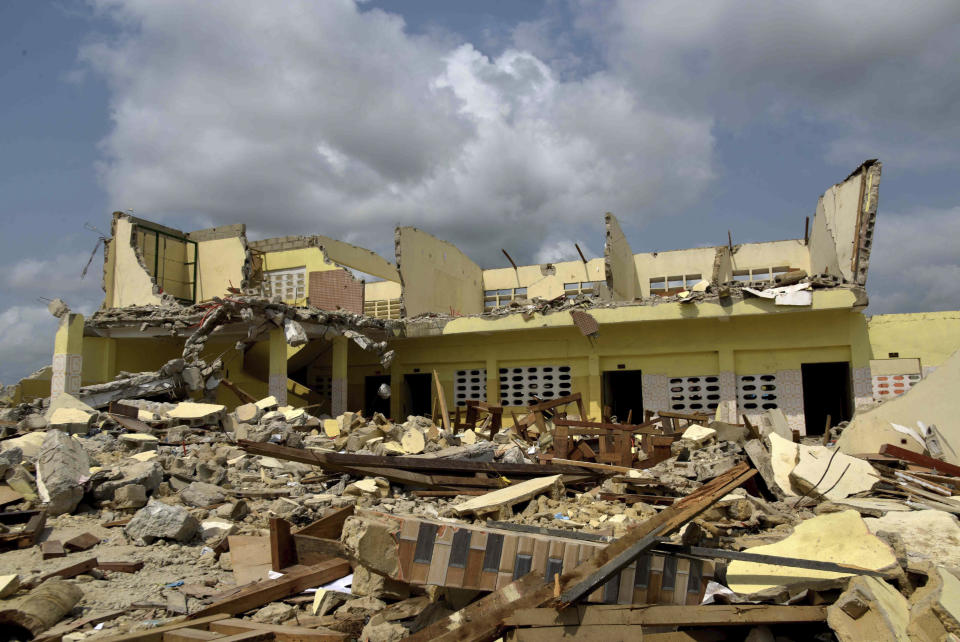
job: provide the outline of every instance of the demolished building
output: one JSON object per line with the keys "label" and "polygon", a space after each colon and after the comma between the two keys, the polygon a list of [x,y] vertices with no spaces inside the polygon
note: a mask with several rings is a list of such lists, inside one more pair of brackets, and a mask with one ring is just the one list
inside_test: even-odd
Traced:
{"label": "demolished building", "polygon": [[[960,312],[866,316],[866,283],[878,202],[881,163],[869,160],[819,198],[806,238],[634,254],[614,215],[606,214],[604,257],[546,264],[483,269],[453,245],[415,228],[397,227],[393,263],[365,249],[319,235],[247,240],[243,224],[186,233],[115,212],[104,265],[105,304],[90,320],[70,315],[61,324],[52,369],[22,382],[22,400],[111,381],[121,372],[152,371],[183,353],[184,343],[212,310],[233,307],[232,315],[207,336],[201,354],[209,361],[220,358],[226,378],[257,397],[270,395],[294,405],[322,404],[335,417],[348,409],[397,417],[430,413],[431,372],[437,371],[451,409],[471,400],[501,405],[521,409],[534,398],[545,400],[581,392],[589,415],[642,418],[645,411],[705,412],[725,421],[757,417],[773,407],[782,411],[790,428],[812,436],[851,418],[856,409],[903,392],[945,361],[960,345]],[[284,336],[286,319],[300,323],[306,340],[292,345]],[[244,401],[221,387],[218,400],[229,405]],[[385,383],[393,392],[387,400],[375,393]],[[264,301],[243,306],[244,296]]]}

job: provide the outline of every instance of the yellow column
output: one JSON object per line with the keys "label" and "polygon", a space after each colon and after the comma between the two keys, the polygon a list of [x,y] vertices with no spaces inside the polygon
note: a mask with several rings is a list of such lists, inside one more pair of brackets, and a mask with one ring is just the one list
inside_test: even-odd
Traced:
{"label": "yellow column", "polygon": [[269,332],[269,369],[268,388],[269,394],[275,397],[280,405],[287,405],[287,345],[283,328],[275,328]]}
{"label": "yellow column", "polygon": [[331,415],[336,417],[347,411],[348,391],[348,341],[346,337],[336,335],[333,339],[332,368],[332,384]]}
{"label": "yellow column", "polygon": [[84,318],[82,314],[67,313],[60,317],[58,329],[56,333],[52,366],[51,391],[51,398],[55,398],[64,392],[73,395],[78,395],[81,383]]}
{"label": "yellow column", "polygon": [[602,416],[602,378],[601,378],[599,357],[596,353],[588,356],[588,402],[587,411],[590,417],[595,417],[597,421],[600,421]]}
{"label": "yellow column", "polygon": [[486,402],[492,404],[500,404],[499,372],[498,363],[495,357],[488,357],[486,360]]}

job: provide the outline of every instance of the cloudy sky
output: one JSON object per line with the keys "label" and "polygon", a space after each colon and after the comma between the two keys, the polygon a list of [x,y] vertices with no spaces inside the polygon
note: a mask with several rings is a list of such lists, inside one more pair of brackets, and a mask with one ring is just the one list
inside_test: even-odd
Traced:
{"label": "cloudy sky", "polygon": [[824,188],[842,179],[865,158],[879,157],[885,164],[869,283],[870,313],[960,309],[960,65],[960,2],[901,3],[810,0],[802,3],[599,0],[530,2],[369,1],[327,0],[313,2],[96,0],[87,4],[12,0],[0,4],[0,223],[0,380],[8,383],[49,362],[54,324],[43,299],[58,296],[88,314],[100,304],[101,251],[83,280],[80,275],[114,209],[125,210],[185,230],[246,221],[250,238],[295,233],[323,233],[373,248],[392,260],[392,228],[414,224],[459,245],[485,267],[503,266],[501,246],[523,263],[575,257],[574,241],[593,257],[602,252],[602,213],[616,212],[636,252],[722,244],[729,229],[735,242],[797,238]]}

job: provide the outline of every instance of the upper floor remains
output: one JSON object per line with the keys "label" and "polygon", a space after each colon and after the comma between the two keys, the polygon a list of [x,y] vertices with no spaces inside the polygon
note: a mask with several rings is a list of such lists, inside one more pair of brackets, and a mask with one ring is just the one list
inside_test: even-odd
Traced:
{"label": "upper floor remains", "polygon": [[510,267],[484,269],[453,245],[411,226],[395,229],[395,261],[390,261],[369,250],[321,235],[248,240],[243,223],[185,233],[117,211],[113,214],[112,237],[107,243],[104,271],[105,309],[141,305],[187,305],[239,293],[267,295],[291,304],[394,319],[429,314],[460,316],[516,311],[531,303],[574,299],[614,305],[644,305],[699,296],[739,296],[745,287],[756,291],[786,282],[862,290],[866,282],[878,201],[881,163],[870,159],[820,197],[804,238],[646,253],[634,253],[614,214],[605,214],[604,257],[533,265],[516,265],[505,251]]}

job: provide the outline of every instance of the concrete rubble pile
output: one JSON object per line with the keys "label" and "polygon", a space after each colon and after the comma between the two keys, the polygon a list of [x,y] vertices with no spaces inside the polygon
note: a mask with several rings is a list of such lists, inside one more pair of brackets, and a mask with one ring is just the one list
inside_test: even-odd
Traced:
{"label": "concrete rubble pile", "polygon": [[[778,409],[743,424],[722,423],[705,416],[661,412],[640,425],[586,420],[557,403],[535,403],[512,426],[501,426],[497,409],[461,417],[391,419],[350,411],[335,417],[280,404],[273,396],[231,407],[214,402],[220,368],[187,360],[86,396],[97,404],[64,394],[40,404],[4,409],[5,431],[0,447],[0,626],[24,639],[81,640],[130,634],[136,640],[170,629],[187,638],[258,632],[266,639],[412,640],[528,640],[589,634],[615,639],[877,640],[941,641],[960,637],[960,467],[944,458],[954,434],[940,426],[937,458],[924,442],[872,444],[865,452],[843,448],[844,433],[809,439],[792,432]],[[176,402],[145,381],[192,380],[193,396]],[[920,385],[897,403],[926,394]],[[912,421],[927,421],[920,406]],[[858,415],[847,430],[868,420]]]}

